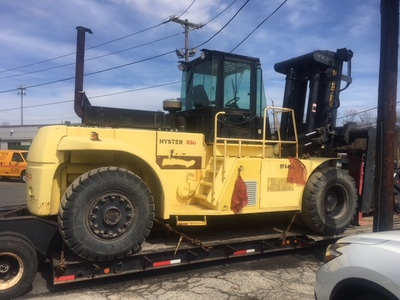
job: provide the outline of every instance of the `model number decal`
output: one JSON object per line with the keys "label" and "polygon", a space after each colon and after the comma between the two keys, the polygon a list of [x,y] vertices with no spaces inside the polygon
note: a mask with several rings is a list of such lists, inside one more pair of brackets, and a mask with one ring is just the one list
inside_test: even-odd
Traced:
{"label": "model number decal", "polygon": [[179,139],[159,139],[159,144],[176,145],[196,145],[196,141],[194,140],[186,140],[186,141]]}
{"label": "model number decal", "polygon": [[291,164],[280,164],[280,169],[290,169],[295,167]]}

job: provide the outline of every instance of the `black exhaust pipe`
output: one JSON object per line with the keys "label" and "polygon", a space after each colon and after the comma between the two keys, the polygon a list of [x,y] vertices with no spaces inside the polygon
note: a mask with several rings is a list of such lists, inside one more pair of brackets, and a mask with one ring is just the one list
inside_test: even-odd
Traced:
{"label": "black exhaust pipe", "polygon": [[78,25],[77,30],[77,37],[76,60],[75,84],[74,108],[77,115],[83,120],[83,104],[90,104],[83,90],[84,65],[85,45],[85,33],[87,32],[91,34],[93,32],[89,29]]}

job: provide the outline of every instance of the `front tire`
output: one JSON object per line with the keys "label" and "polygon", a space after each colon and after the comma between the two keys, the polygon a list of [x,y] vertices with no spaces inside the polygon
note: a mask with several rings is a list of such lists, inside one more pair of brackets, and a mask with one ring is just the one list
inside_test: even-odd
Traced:
{"label": "front tire", "polygon": [[36,249],[28,239],[16,233],[6,232],[0,235],[0,299],[11,299],[17,297],[27,290],[31,285],[36,275],[38,263]]}
{"label": "front tire", "polygon": [[26,182],[28,177],[28,176],[25,170],[21,172],[21,176],[20,177],[23,182]]}
{"label": "front tire", "polygon": [[356,212],[357,195],[354,180],[345,170],[333,168],[328,168],[316,172],[311,175],[305,187],[303,195],[303,203],[301,215],[301,219],[307,227],[316,232],[325,235],[333,235],[342,233],[349,225]]}
{"label": "front tire", "polygon": [[64,241],[71,250],[82,258],[93,261],[100,261],[118,259],[139,251],[141,244],[149,234],[153,224],[154,214],[154,201],[150,191],[145,183],[135,174],[125,169],[114,167],[104,167],[89,171],[78,178],[68,187],[61,201],[58,219],[60,231]]}

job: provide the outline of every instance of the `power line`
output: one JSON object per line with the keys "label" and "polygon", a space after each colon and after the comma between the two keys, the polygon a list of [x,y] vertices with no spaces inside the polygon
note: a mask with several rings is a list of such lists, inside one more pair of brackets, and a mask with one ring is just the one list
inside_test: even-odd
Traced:
{"label": "power line", "polygon": [[1,71],[0,70],[0,74],[3,73],[20,69],[22,68],[29,67],[40,64],[55,60],[69,56],[75,54],[75,52],[71,53],[70,53],[59,56],[49,59],[33,63],[17,67]]}
{"label": "power line", "polygon": [[175,53],[175,49],[171,51],[167,52],[157,55],[139,60],[124,64],[97,71],[85,74],[85,76],[88,76],[101,73],[128,66],[136,64],[147,61],[165,56],[172,53]]}
{"label": "power line", "polygon": [[[139,34],[158,27],[164,24],[170,22],[168,21],[164,21],[154,26],[141,30],[138,31],[119,38],[96,45],[86,48],[86,50],[88,50],[100,47],[120,40]],[[52,58],[37,62],[8,69],[1,71],[0,70],[0,74],[5,72],[14,71],[23,68],[29,67],[40,64],[60,59],[65,57],[70,56],[75,54],[75,52],[73,52],[66,54],[62,55]]]}
{"label": "power line", "polygon": [[229,25],[229,24],[238,14],[247,4],[250,1],[248,0],[239,8],[239,9],[227,23],[219,30],[212,36],[209,39],[202,43],[196,46],[195,48],[198,48],[202,46],[210,41],[223,30]]}
{"label": "power line", "polygon": [[[169,17],[168,19],[163,21],[158,24],[138,31],[118,38],[87,48],[86,50],[88,50],[96,48],[130,37],[156,28],[169,22]],[[48,62],[66,57],[75,54],[75,52],[72,52],[67,54],[61,55],[56,57],[41,61],[25,65],[13,68],[0,71],[0,74],[3,73],[16,70],[23,68],[29,67],[40,64]],[[196,0],[191,1],[193,2],[183,11],[178,18],[188,11],[193,4],[194,4]]]}
{"label": "power line", "polygon": [[[173,50],[168,52],[158,55],[140,60],[117,66],[105,69],[90,73],[85,74],[85,76],[88,76],[105,72],[135,64],[146,61],[161,57],[176,52]],[[199,47],[210,41],[212,39],[224,29],[237,15],[244,7],[250,0],[247,0],[241,7],[234,15],[221,29],[205,42],[196,47]],[[33,88],[52,84],[70,80],[74,79],[74,77],[66,78],[38,84],[29,86],[26,88]],[[157,27],[162,24],[168,23],[171,18],[155,26],[151,27],[126,36],[121,38],[115,39],[107,43],[119,40],[123,38],[137,34],[151,29]],[[235,0],[226,8],[215,17],[208,22],[208,23],[213,20],[228,8],[233,5],[237,1]],[[14,91],[17,89],[10,89],[6,90],[0,91],[0,94]],[[91,47],[86,49],[90,49],[106,44],[106,43]],[[65,55],[59,57],[64,57],[71,54]],[[50,61],[54,59],[50,59],[45,61]],[[39,62],[34,64],[41,63]],[[74,64],[72,63],[67,65]],[[161,40],[163,39],[158,39]],[[23,67],[18,67],[21,68]],[[5,72],[7,71],[2,71]]]}
{"label": "power line", "polygon": [[[113,52],[102,55],[95,57],[85,59],[85,61],[89,61],[94,60],[112,55],[120,53],[127,51],[145,46],[165,40],[179,35],[184,34],[181,32],[165,37],[161,38],[145,43],[137,45],[127,48]],[[2,77],[0,77],[0,81],[2,79],[7,79],[32,74],[46,71],[64,67],[68,66],[75,65],[75,62],[70,63],[61,65],[38,70],[24,73]]]}
{"label": "power line", "polygon": [[[88,76],[105,72],[136,64],[150,60],[162,57],[172,53],[175,53],[175,50],[173,50],[168,52],[157,55],[147,58],[146,58],[121,65],[116,66],[101,70],[89,73],[86,73],[85,76]],[[61,82],[75,79],[75,77],[68,77],[70,78],[66,78],[52,81],[28,86],[25,88],[33,88],[52,84]],[[17,90],[16,88],[12,89],[0,91],[0,94],[3,93],[11,92]]]}
{"label": "power line", "polygon": [[[67,78],[56,80],[49,82],[47,82],[39,84],[27,86],[26,88],[33,88],[48,85],[61,82],[71,80],[76,78],[74,77],[71,77]],[[5,93],[15,91],[19,88],[14,88],[16,89],[12,89],[0,91],[0,93]]]}
{"label": "power line", "polygon": [[[181,83],[180,79],[179,81],[174,81],[151,86],[133,89],[124,91],[106,94],[100,95],[91,96],[90,99],[92,99],[106,97],[122,94],[145,90],[156,88]],[[34,108],[47,106],[54,105],[62,104],[70,102],[72,102],[75,100],[66,100],[64,101],[60,101],[49,103],[40,104],[27,106],[24,107],[25,109],[30,108]],[[0,112],[10,111],[14,110],[18,110],[21,108],[9,108],[7,109],[0,109]]]}
{"label": "power line", "polygon": [[[337,119],[341,119],[346,118],[360,114],[370,111],[375,110],[379,107],[373,107],[368,109],[367,109],[353,113],[344,115],[344,116],[337,117]],[[397,101],[396,104],[400,104],[400,101]]]}
{"label": "power line", "polygon": [[35,70],[37,71],[32,71],[24,73],[18,74],[2,77],[0,77],[0,80],[5,79],[13,78],[18,77],[19,77],[36,73],[38,73],[51,70],[68,66],[76,64],[74,63],[67,63],[69,64],[65,64],[57,66],[51,67],[45,69]]}
{"label": "power line", "polygon": [[133,36],[147,31],[158,27],[161,25],[165,24],[164,23],[160,23],[160,24],[144,29],[122,37],[114,39],[114,40],[109,41],[90,47],[89,47],[85,50],[88,50],[100,47],[117,41]]}
{"label": "power line", "polygon": [[[30,108],[42,107],[47,106],[56,105],[65,103],[69,102],[73,102],[75,100],[64,100],[66,101],[61,101],[49,103],[34,105],[26,106],[24,107],[25,109]],[[9,108],[7,109],[0,109],[0,112],[11,111],[15,110],[19,110],[21,108]]]}
{"label": "power line", "polygon": [[286,0],[285,0],[269,15],[257,26],[237,45],[229,52],[231,53],[237,48],[253,34],[258,28],[272,16],[288,1]]}
{"label": "power line", "polygon": [[204,26],[208,24],[218,17],[233,5],[237,0],[234,0],[234,1],[219,13],[211,19],[204,24]]}
{"label": "power line", "polygon": [[[361,114],[365,112],[371,111],[377,109],[377,107],[372,107],[374,108],[371,108],[361,111],[350,114],[347,114],[343,116],[339,117],[336,118],[339,119],[349,117],[356,115]],[[400,103],[398,100],[397,104]]]}
{"label": "power line", "polygon": [[178,19],[187,12],[196,1],[197,0],[193,0],[191,4],[178,16],[176,18]]}
{"label": "power line", "polygon": [[[145,43],[127,48],[113,52],[99,56],[87,59],[84,61],[89,61],[105,57],[116,54],[120,53],[134,49],[145,46],[162,41],[182,34],[184,33],[180,32],[178,33],[161,38]],[[75,64],[74,62],[73,64]]]}
{"label": "power line", "polygon": [[175,81],[167,83],[160,84],[147,87],[138,88],[124,91],[107,94],[99,95],[95,96],[91,96],[90,99],[100,98],[103,97],[107,97],[122,94],[128,93],[145,90],[156,88],[164,86],[172,85],[176,84],[181,83],[180,79],[179,81]]}

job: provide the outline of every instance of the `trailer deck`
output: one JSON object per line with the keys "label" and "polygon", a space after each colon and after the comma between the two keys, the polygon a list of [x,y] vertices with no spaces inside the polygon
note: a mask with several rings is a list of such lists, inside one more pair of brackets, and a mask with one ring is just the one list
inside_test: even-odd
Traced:
{"label": "trailer deck", "polygon": [[[140,252],[120,259],[99,262],[87,261],[76,255],[65,246],[58,230],[57,220],[40,218],[30,215],[24,206],[11,207],[0,208],[0,226],[4,234],[10,232],[19,234],[30,239],[36,250],[52,265],[53,279],[53,284],[56,285],[126,274],[143,272],[145,271],[226,259],[308,247],[327,245],[342,237],[361,233],[372,232],[373,216],[365,217],[361,221],[362,226],[350,226],[342,235],[328,236],[317,235],[296,222],[296,215],[285,214],[259,215],[239,215],[230,217],[210,219],[207,227],[178,227],[156,221],[151,234],[143,244]],[[400,216],[396,214],[394,218],[394,229],[400,229]]]}

